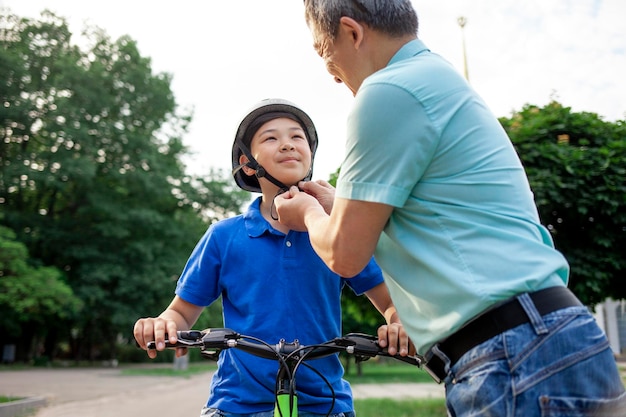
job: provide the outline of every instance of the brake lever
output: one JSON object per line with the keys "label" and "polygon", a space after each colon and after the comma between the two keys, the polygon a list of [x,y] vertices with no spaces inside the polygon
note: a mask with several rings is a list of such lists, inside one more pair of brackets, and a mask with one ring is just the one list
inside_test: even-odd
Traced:
{"label": "brake lever", "polygon": [[216,348],[220,349],[223,348],[228,347],[228,340],[236,340],[241,338],[240,334],[228,328],[212,328],[210,329],[206,329],[202,332],[202,336],[201,340],[204,349],[209,349]]}
{"label": "brake lever", "polygon": [[339,339],[338,344],[347,347],[347,351],[352,350],[355,355],[360,355],[368,358],[374,357],[383,352],[383,349],[377,344],[377,337],[362,333],[350,333]]}
{"label": "brake lever", "polygon": [[380,347],[377,336],[360,333],[349,333],[343,337],[344,341],[344,346],[352,346],[352,349],[357,362],[362,362],[378,355],[390,357],[410,364],[419,367],[425,362],[424,358],[419,355],[411,356],[402,356],[398,354],[394,355],[389,354],[388,349]]}
{"label": "brake lever", "polygon": [[[169,342],[167,333],[165,336],[165,348],[169,348],[190,347],[202,346],[202,339],[204,335],[204,332],[195,330],[189,330],[187,331],[177,331],[177,342],[173,343]],[[147,349],[156,349],[156,345],[155,341],[147,342]]]}

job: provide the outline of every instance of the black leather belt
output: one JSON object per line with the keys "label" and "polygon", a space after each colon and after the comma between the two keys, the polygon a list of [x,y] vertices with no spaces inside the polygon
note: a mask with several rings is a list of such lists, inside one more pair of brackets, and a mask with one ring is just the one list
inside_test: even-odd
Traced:
{"label": "black leather belt", "polygon": [[[450,366],[454,365],[468,350],[493,337],[510,329],[529,322],[529,318],[516,297],[499,306],[481,314],[443,341],[438,343],[438,347],[451,361]],[[565,287],[558,286],[537,291],[529,294],[536,308],[541,316],[563,308],[574,306],[582,306],[582,304],[570,290]],[[444,361],[430,350],[426,356],[428,362],[423,366],[433,377],[439,383],[446,377]]]}

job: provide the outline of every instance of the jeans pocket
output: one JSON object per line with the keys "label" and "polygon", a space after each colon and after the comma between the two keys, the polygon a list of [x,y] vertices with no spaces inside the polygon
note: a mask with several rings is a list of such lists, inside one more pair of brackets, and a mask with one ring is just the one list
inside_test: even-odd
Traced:
{"label": "jeans pocket", "polygon": [[622,417],[626,416],[626,391],[619,396],[611,399],[596,399],[572,397],[556,397],[542,396],[539,400],[542,417]]}

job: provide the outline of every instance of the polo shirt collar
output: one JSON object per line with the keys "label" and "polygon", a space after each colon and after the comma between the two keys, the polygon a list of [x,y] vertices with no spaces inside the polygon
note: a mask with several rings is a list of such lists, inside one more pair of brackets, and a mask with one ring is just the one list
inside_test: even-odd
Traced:
{"label": "polo shirt collar", "polygon": [[259,197],[252,202],[243,216],[244,216],[245,227],[247,232],[250,237],[259,237],[266,233],[280,233],[272,228],[262,215],[260,209],[260,205],[262,197]]}
{"label": "polo shirt collar", "polygon": [[391,65],[402,60],[410,58],[421,53],[429,50],[424,43],[419,39],[415,39],[408,42],[399,49],[394,55],[388,63],[387,66]]}

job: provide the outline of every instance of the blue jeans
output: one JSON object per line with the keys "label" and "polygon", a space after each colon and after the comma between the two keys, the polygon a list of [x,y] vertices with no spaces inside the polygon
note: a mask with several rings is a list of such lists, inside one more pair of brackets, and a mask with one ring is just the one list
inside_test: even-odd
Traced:
{"label": "blue jeans", "polygon": [[[585,307],[570,307],[540,316],[528,295],[524,294],[519,299],[531,322],[511,329],[469,350],[459,360],[449,371],[445,381],[447,409],[451,417],[489,416],[506,417],[626,417],[626,395],[613,354],[603,332]],[[450,362],[440,351],[437,355],[449,366]]]}
{"label": "blue jeans", "polygon": [[[270,411],[250,414],[235,414],[222,411],[217,409],[204,407],[201,413],[201,417],[274,417],[274,410]],[[328,417],[355,417],[355,412],[345,412],[341,413],[332,414]],[[298,417],[318,417],[327,416],[324,414],[316,414],[306,413],[299,410]]]}

